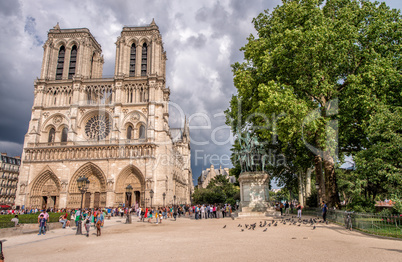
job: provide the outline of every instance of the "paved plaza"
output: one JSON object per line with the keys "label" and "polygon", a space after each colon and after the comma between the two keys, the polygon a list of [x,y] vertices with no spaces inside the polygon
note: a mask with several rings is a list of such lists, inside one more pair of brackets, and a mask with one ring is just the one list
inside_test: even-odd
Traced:
{"label": "paved plaza", "polygon": [[[338,225],[318,223],[315,230],[309,224],[298,226],[278,223],[277,227],[259,227],[259,219],[209,219],[197,220],[185,218],[181,218],[174,221],[170,219],[164,220],[162,224],[138,222],[137,218],[133,217],[133,224],[124,224],[125,219],[115,217],[110,220],[106,220],[101,237],[96,237],[96,231],[92,229],[89,237],[75,235],[75,228],[57,229],[49,231],[46,235],[28,234],[0,239],[6,240],[3,245],[3,250],[6,261],[74,261],[78,259],[84,261],[344,261],[401,261],[402,253],[402,241],[378,238],[353,231],[347,231]],[[255,230],[244,229],[244,224],[258,223]],[[273,218],[267,218],[269,223]]]}

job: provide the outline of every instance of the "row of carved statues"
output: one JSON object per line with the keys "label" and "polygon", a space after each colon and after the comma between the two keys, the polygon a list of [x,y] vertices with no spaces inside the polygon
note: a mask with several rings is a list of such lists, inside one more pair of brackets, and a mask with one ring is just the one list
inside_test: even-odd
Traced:
{"label": "row of carved statues", "polygon": [[90,147],[82,147],[59,148],[45,148],[25,149],[25,161],[40,161],[63,160],[86,159],[94,159],[117,158],[124,158],[154,156],[155,154],[155,145],[127,145],[125,146],[112,146]]}

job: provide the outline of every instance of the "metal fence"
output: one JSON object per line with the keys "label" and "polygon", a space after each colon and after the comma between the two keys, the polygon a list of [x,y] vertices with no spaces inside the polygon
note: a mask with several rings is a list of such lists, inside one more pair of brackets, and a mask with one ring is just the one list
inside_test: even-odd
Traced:
{"label": "metal fence", "polygon": [[[353,230],[354,229],[358,230],[372,234],[393,237],[402,238],[402,214],[398,215],[387,215],[368,213],[356,213],[354,212],[351,214]],[[328,210],[327,215],[327,219],[340,225],[345,226],[345,222],[346,212],[341,210]],[[307,208],[303,209],[303,215],[310,215],[315,216],[322,217],[322,213],[321,209],[312,209]]]}

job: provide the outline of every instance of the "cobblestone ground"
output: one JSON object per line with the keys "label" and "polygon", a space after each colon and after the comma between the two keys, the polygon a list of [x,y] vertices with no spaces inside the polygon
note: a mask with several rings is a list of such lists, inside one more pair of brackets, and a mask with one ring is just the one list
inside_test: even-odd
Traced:
{"label": "cobblestone ground", "polygon": [[[139,222],[134,216],[132,224],[124,224],[125,219],[117,218],[106,220],[101,237],[96,237],[96,231],[92,228],[89,237],[79,235],[75,235],[75,228],[53,230],[44,235],[31,234],[4,238],[3,249],[5,261],[137,261],[292,261],[401,261],[402,253],[402,241],[398,240],[384,239],[366,235],[354,231],[350,232],[337,225],[331,224],[327,225],[319,223],[314,230],[309,224],[299,226],[279,223],[275,226],[258,227],[261,219],[209,219],[197,220],[186,218],[181,218],[176,221],[169,219],[160,224]],[[245,229],[243,225],[257,223],[256,229],[252,230]],[[272,218],[266,218],[270,223]]]}

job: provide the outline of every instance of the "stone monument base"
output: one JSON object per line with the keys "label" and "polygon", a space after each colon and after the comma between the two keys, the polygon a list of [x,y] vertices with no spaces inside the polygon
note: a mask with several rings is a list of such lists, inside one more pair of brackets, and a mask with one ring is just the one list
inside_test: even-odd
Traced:
{"label": "stone monument base", "polygon": [[259,216],[269,216],[274,215],[274,209],[270,207],[269,198],[269,175],[265,172],[259,171],[254,172],[245,172],[241,173],[239,177],[240,189],[241,202],[240,203],[240,212],[238,213],[238,217],[245,217],[250,216],[254,217]]}

